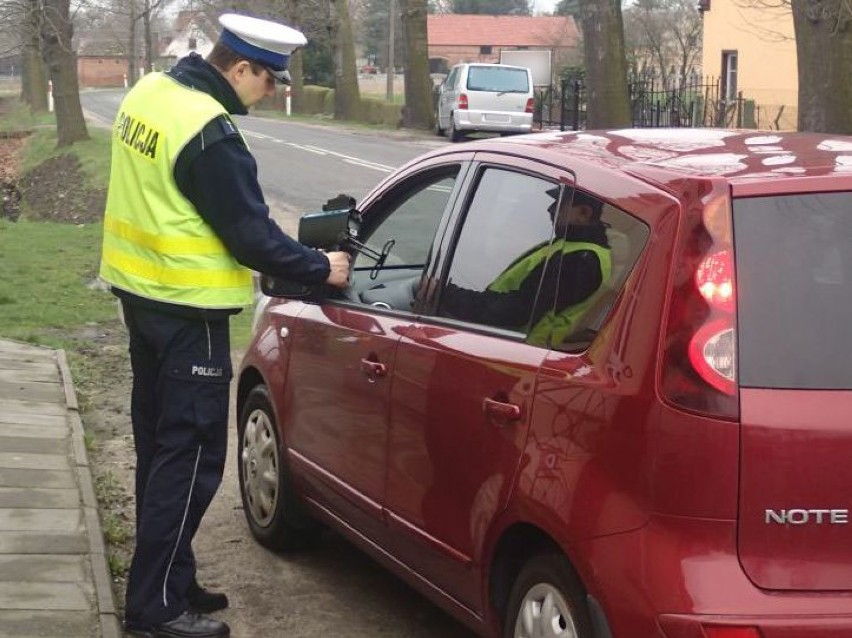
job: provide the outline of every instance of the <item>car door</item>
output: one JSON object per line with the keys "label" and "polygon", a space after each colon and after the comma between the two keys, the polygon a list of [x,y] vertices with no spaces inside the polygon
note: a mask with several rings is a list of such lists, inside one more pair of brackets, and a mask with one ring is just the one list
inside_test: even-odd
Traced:
{"label": "car door", "polygon": [[459,207],[455,232],[445,240],[445,257],[434,275],[440,282],[420,321],[404,328],[397,354],[391,400],[387,494],[388,523],[394,529],[395,554],[467,609],[482,613],[478,573],[483,538],[495,517],[505,506],[527,434],[536,374],[548,350],[528,342],[529,323],[536,307],[547,306],[549,300],[534,296],[521,304],[521,312],[510,318],[497,317],[498,311],[481,313],[478,298],[517,258],[540,246],[548,247],[554,231],[547,208],[554,201],[547,193],[561,180],[566,183],[571,177],[531,163],[519,163],[520,170],[487,163],[477,168],[467,205]]}
{"label": "car door", "polygon": [[305,482],[307,496],[369,537],[377,537],[383,528],[382,509],[385,485],[388,411],[397,344],[401,329],[413,323],[411,301],[456,182],[462,163],[455,162],[408,176],[388,188],[386,196],[374,197],[372,205],[364,210],[363,241],[375,252],[387,251],[382,269],[368,256],[359,253],[353,260],[352,285],[345,295],[319,304],[305,304],[289,332],[290,354],[287,383],[288,397],[284,422],[292,465]]}

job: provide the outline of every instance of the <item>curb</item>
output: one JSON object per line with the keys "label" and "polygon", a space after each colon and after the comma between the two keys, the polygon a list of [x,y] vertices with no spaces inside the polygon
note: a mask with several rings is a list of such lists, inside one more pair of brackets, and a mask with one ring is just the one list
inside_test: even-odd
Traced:
{"label": "curb", "polygon": [[84,432],[79,413],[79,408],[65,351],[59,348],[56,353],[69,415],[72,447],[77,477],[81,492],[89,542],[91,562],[97,602],[101,638],[121,638],[123,634],[116,610],[98,510],[98,506],[85,446]]}

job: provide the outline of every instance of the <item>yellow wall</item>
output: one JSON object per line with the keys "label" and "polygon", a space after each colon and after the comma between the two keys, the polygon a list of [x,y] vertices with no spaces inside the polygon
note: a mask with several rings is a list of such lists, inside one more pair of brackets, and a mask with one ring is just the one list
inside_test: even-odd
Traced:
{"label": "yellow wall", "polygon": [[797,112],[797,66],[792,13],[788,4],[783,4],[775,0],[710,0],[710,9],[703,12],[703,71],[706,76],[721,77],[722,51],[736,50],[738,55],[738,89],[745,99],[754,100],[758,108],[758,128],[776,128],[776,121],[780,129],[795,129]]}

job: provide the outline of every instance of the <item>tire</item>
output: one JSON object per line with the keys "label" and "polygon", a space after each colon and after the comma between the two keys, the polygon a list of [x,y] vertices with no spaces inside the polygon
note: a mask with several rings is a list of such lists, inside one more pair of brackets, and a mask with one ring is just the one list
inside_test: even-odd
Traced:
{"label": "tire", "polygon": [[447,131],[447,134],[451,142],[458,142],[462,140],[464,136],[464,133],[459,131],[456,129],[453,115],[451,114]]}
{"label": "tire", "polygon": [[509,597],[503,630],[503,638],[592,638],[594,634],[588,610],[585,601],[585,592],[570,564],[562,553],[552,552],[533,557],[522,568],[513,586]]}
{"label": "tire", "polygon": [[435,114],[435,134],[440,137],[445,136],[445,129],[441,128],[440,123],[439,115],[439,111],[440,110],[436,109]]}
{"label": "tire", "polygon": [[249,393],[238,422],[238,465],[239,483],[244,513],[252,534],[261,545],[276,551],[292,551],[305,548],[316,538],[319,524],[311,518],[292,487],[286,462],[286,453],[276,421],[266,385],[257,385]]}

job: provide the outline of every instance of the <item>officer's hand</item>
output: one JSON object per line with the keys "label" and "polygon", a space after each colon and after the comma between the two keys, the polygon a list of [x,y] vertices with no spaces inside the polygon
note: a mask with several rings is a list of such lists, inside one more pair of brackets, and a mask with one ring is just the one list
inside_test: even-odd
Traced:
{"label": "officer's hand", "polygon": [[348,286],[348,282],[350,271],[350,254],[340,251],[335,251],[326,253],[330,266],[330,273],[326,281],[327,284],[341,288]]}

